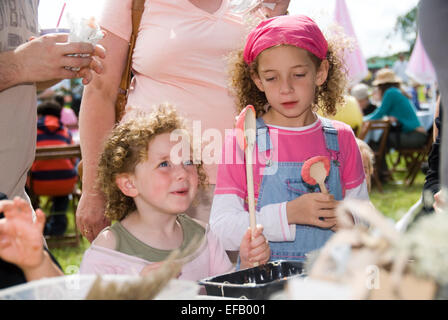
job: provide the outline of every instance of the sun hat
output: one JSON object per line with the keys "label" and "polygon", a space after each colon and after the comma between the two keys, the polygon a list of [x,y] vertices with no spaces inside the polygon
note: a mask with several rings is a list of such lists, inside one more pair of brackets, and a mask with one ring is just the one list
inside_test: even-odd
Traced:
{"label": "sun hat", "polygon": [[357,99],[360,100],[365,99],[369,97],[369,93],[368,92],[369,88],[366,84],[360,83],[356,85],[351,89],[351,95]]}
{"label": "sun hat", "polygon": [[401,78],[396,75],[392,70],[387,68],[383,68],[376,72],[375,79],[372,83],[372,85],[376,86],[381,84],[390,83],[400,83],[402,82]]}
{"label": "sun hat", "polygon": [[421,83],[419,81],[414,78],[410,77],[410,79],[409,83],[411,87],[416,87],[421,86]]}
{"label": "sun hat", "polygon": [[261,22],[256,28],[251,31],[247,37],[246,44],[244,50],[244,59],[247,64],[251,64],[262,51],[274,46],[284,44],[292,45],[309,51],[317,57],[322,60],[326,58],[328,48],[328,44],[324,36],[316,23],[308,17],[303,15],[286,15],[274,17]]}

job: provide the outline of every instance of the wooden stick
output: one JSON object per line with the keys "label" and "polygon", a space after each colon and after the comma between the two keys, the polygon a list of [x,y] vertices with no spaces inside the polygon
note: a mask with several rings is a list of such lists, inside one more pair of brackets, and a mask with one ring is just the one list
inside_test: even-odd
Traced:
{"label": "wooden stick", "polygon": [[317,161],[311,165],[309,170],[310,170],[309,174],[319,185],[320,189],[322,193],[328,194],[328,191],[325,185],[325,180],[327,176],[327,172],[325,168],[324,163],[321,161]]}
{"label": "wooden stick", "polygon": [[[255,205],[254,189],[253,176],[253,167],[252,163],[253,157],[252,158],[253,150],[253,144],[248,144],[248,145],[245,151],[246,159],[246,170],[247,182],[248,200],[248,204],[250,221],[251,235],[251,239],[254,239],[254,235],[256,228]],[[257,267],[260,263],[256,262],[252,266]]]}
{"label": "wooden stick", "polygon": [[[248,204],[250,221],[251,235],[252,239],[254,238],[253,234],[255,233],[256,227],[255,204],[254,188],[253,173],[253,154],[256,137],[255,131],[256,129],[256,123],[255,114],[252,109],[248,109],[245,116],[245,124],[244,129],[245,139],[247,144],[245,149],[246,167],[247,186],[248,198]],[[253,265],[258,267],[258,261]]]}
{"label": "wooden stick", "polygon": [[319,186],[322,193],[327,194],[328,194],[328,191],[325,185],[325,182],[319,182]]}
{"label": "wooden stick", "polygon": [[253,233],[256,229],[255,204],[254,192],[253,171],[253,155],[254,147],[256,140],[256,120],[254,111],[251,108],[247,108],[244,121],[244,133],[246,145],[244,149],[245,153],[246,163],[247,191],[248,191],[248,202],[250,218],[250,226]]}
{"label": "wooden stick", "polygon": [[246,169],[247,183],[248,199],[248,203],[250,219],[250,226],[253,234],[255,232],[256,228],[255,205],[254,189],[253,174],[253,167],[252,163],[253,157],[252,158],[253,152],[253,145],[251,148],[249,144],[245,151],[246,159]]}

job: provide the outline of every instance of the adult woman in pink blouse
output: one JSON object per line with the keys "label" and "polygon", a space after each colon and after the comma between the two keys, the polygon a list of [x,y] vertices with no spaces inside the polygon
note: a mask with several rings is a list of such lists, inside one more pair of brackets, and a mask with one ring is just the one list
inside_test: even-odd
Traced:
{"label": "adult woman in pink blouse", "polygon": [[[180,114],[191,121],[203,132],[207,129],[217,129],[224,138],[224,129],[233,127],[235,111],[233,98],[228,94],[225,56],[243,44],[247,29],[242,17],[231,10],[230,0],[146,0],[135,49],[133,55],[133,66],[134,77],[128,99],[128,105],[150,111],[153,105],[168,102],[176,106]],[[131,32],[131,8],[132,0],[110,0],[106,2],[100,22],[107,35],[101,43],[109,53],[104,63],[104,73],[100,76],[95,76],[90,86],[85,88],[82,102],[79,122],[81,143],[83,158],[83,192],[77,211],[77,226],[90,242],[106,226],[110,224],[104,216],[104,201],[100,192],[95,189],[96,168],[103,141],[114,125],[115,117],[114,105],[122,72],[125,65],[129,40]],[[194,217],[207,221],[214,187],[208,193],[201,195],[200,201],[203,205],[197,208],[195,213],[188,213]],[[265,9],[267,16],[274,16],[286,13],[290,0],[263,0],[264,2],[277,4],[273,10]],[[216,175],[216,163],[206,166],[210,184],[214,186]],[[210,141],[202,141],[202,146],[207,145]],[[130,114],[128,106],[124,112]]]}

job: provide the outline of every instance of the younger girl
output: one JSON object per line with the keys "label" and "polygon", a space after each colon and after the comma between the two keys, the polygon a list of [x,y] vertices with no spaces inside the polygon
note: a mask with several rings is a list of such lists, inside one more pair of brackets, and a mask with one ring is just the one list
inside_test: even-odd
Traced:
{"label": "younger girl", "polygon": [[[304,16],[281,16],[261,22],[248,36],[244,51],[237,54],[232,73],[232,84],[238,99],[237,103],[239,112],[248,104],[254,105],[257,115],[256,145],[254,157],[254,179],[257,223],[264,225],[264,234],[270,242],[271,259],[303,260],[308,252],[320,248],[338,228],[335,213],[337,201],[349,196],[368,200],[368,196],[361,157],[353,132],[349,126],[341,122],[320,117],[316,113],[318,106],[327,114],[335,114],[336,105],[342,102],[345,84],[342,64],[335,52],[335,46],[327,42],[315,22]],[[246,203],[247,195],[245,166],[234,135],[226,137],[226,143],[223,153],[223,162],[219,167],[210,223],[212,229],[221,239],[226,250],[237,250],[249,222]],[[301,172],[304,162],[315,156],[325,156],[330,160],[331,166],[325,183],[330,194],[321,193],[318,186],[307,184],[302,178]],[[231,158],[236,151],[236,160]]]}
{"label": "younger girl", "polygon": [[[190,144],[187,144],[186,152],[179,155],[178,133],[185,132],[183,123],[172,108],[162,107],[147,116],[140,115],[117,126],[108,140],[99,162],[99,184],[106,197],[106,217],[112,220],[119,220],[111,227],[104,228],[83,256],[80,273],[115,274],[144,274],[161,264],[152,264],[165,260],[173,249],[184,249],[196,238],[202,238],[202,244],[191,256],[185,257],[188,262],[183,267],[180,277],[191,281],[231,271],[232,265],[219,240],[205,225],[190,218],[183,213],[191,206],[198,189],[198,184],[204,185],[206,178],[202,166],[194,164],[190,156]],[[250,229],[241,240],[240,257],[244,267],[252,267],[255,262],[262,264],[268,260],[270,254],[268,245],[260,227],[254,232],[252,241]],[[189,139],[188,135],[182,135],[182,139]]]}

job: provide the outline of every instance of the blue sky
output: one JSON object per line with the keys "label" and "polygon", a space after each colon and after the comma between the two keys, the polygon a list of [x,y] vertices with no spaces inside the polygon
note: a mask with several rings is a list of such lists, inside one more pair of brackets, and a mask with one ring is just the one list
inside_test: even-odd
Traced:
{"label": "blue sky", "polygon": [[[387,37],[393,30],[397,17],[405,13],[418,3],[418,0],[346,0],[347,7],[350,13],[352,23],[365,58],[376,56],[386,56],[407,49],[407,45],[398,37],[392,37],[388,40]],[[86,8],[89,8],[89,15],[94,15],[98,13],[100,9],[102,0],[40,0],[39,13],[40,27],[45,28],[55,27],[62,7],[65,1],[67,4],[66,11],[70,11],[84,15],[86,14]],[[291,0],[291,2],[289,10],[291,14],[304,14],[308,15],[312,18],[324,29],[332,21],[335,0]],[[60,26],[63,27],[66,22],[63,18]]]}

